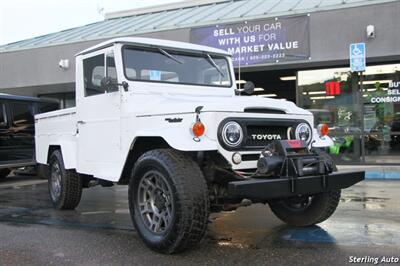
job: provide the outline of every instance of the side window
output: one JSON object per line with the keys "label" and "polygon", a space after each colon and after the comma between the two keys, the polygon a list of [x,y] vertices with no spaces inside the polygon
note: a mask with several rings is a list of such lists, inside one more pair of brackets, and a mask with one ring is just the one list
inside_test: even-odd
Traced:
{"label": "side window", "polygon": [[10,104],[11,109],[13,118],[13,126],[16,127],[23,129],[34,126],[33,105],[28,103],[22,103],[24,102],[19,103],[15,102]]}
{"label": "side window", "polygon": [[7,124],[7,118],[6,107],[4,103],[0,103],[0,127],[5,127]]}
{"label": "side window", "polygon": [[83,60],[84,80],[85,96],[91,96],[105,93],[105,90],[101,88],[101,79],[105,76],[105,72],[104,65],[105,65],[104,54],[101,54],[96,56],[89,58]]}
{"label": "side window", "polygon": [[108,52],[106,55],[106,76],[112,79],[113,83],[107,90],[106,92],[113,92],[118,91],[118,87],[117,82],[118,84],[117,75],[115,61],[113,52]]}
{"label": "side window", "polygon": [[113,52],[110,52],[106,54],[106,66],[107,64],[106,72],[106,76],[111,77],[116,83],[117,81],[117,75],[115,63],[114,54]]}

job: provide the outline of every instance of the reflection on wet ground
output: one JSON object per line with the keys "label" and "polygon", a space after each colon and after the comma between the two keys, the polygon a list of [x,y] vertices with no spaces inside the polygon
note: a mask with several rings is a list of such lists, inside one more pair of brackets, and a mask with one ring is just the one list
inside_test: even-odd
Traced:
{"label": "reflection on wet ground", "polygon": [[[301,243],[308,243],[344,245],[359,245],[400,246],[400,200],[400,182],[392,181],[366,181],[342,192],[341,203],[337,211],[329,220],[316,226],[301,228],[296,228],[287,226],[274,217],[269,208],[264,205],[258,204],[235,211],[212,214],[210,218],[209,231],[205,242],[211,245],[244,249],[259,249],[273,245],[286,246]],[[48,198],[47,184],[43,183],[5,187],[3,181],[0,190],[0,222],[15,224],[37,224],[81,228],[91,228],[113,230],[133,230],[129,214],[126,186],[117,186],[110,188],[104,188],[98,187],[84,190],[82,201],[76,211],[57,211],[53,209]]]}

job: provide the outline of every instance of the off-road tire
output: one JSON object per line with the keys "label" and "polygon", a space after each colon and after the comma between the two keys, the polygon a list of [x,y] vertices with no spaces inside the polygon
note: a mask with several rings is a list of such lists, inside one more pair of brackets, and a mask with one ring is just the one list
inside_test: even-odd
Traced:
{"label": "off-road tire", "polygon": [[[50,173],[48,177],[48,186],[51,200],[55,208],[61,210],[71,210],[75,209],[78,205],[80,201],[82,193],[82,182],[81,177],[77,174],[75,170],[69,170],[65,169],[65,168],[61,151],[55,150],[50,157],[49,163],[50,167]],[[53,199],[51,195],[52,191],[51,185],[53,172],[53,164],[57,164],[59,167],[61,175],[61,189],[59,197]]]}
{"label": "off-road tire", "polygon": [[[131,217],[134,225],[139,235],[148,247],[158,252],[168,254],[181,252],[196,245],[202,240],[206,232],[209,213],[209,195],[205,179],[198,165],[189,157],[183,153],[170,149],[155,149],[147,152],[141,156],[135,164],[129,183],[129,205]],[[172,196],[174,203],[174,209],[170,225],[163,234],[157,234],[153,232],[146,226],[138,207],[139,182],[150,171],[157,171],[163,175],[172,191]]]}
{"label": "off-road tire", "polygon": [[0,169],[0,180],[3,179],[5,179],[10,173],[11,172],[10,169],[4,168],[5,169]]}
{"label": "off-road tire", "polygon": [[297,210],[293,210],[293,208],[288,207],[288,200],[286,200],[270,203],[269,205],[272,211],[279,219],[288,224],[294,226],[308,226],[320,223],[324,221],[330,217],[334,212],[339,204],[341,192],[340,190],[335,190],[314,195],[310,204],[304,209]]}

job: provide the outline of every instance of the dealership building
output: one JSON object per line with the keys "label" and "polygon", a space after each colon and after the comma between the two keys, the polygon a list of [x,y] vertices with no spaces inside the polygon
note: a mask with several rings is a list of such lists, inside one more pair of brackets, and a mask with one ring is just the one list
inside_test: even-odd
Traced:
{"label": "dealership building", "polygon": [[[125,36],[137,36],[181,41],[217,47],[228,51],[232,56],[239,86],[246,81],[252,81],[257,87],[252,97],[267,97],[289,100],[314,113],[316,123],[327,123],[330,127],[330,135],[334,137],[335,145],[329,148],[330,153],[340,164],[399,164],[400,157],[400,1],[396,0],[237,0],[225,1],[194,0],[146,8],[107,13],[103,21],[0,46],[0,92],[57,99],[63,108],[75,105],[74,83],[75,77],[74,54],[107,39]],[[366,67],[364,72],[352,72],[350,66],[350,54],[362,53],[359,46],[349,47],[354,43],[365,43]]]}

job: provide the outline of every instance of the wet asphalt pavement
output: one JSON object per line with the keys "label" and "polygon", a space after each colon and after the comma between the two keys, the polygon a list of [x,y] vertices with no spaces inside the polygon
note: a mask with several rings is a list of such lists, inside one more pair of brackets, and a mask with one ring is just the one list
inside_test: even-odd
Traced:
{"label": "wet asphalt pavement", "polygon": [[366,181],[343,191],[341,203],[333,216],[328,220],[318,226],[303,228],[289,227],[273,216],[268,207],[260,204],[242,208],[235,211],[211,215],[208,233],[203,243],[196,249],[175,255],[163,255],[153,252],[146,248],[134,230],[129,217],[126,186],[115,186],[111,188],[98,187],[84,190],[80,206],[74,211],[57,211],[53,209],[48,198],[47,185],[44,181],[31,177],[10,177],[4,181],[0,181],[0,265],[205,265],[234,265],[239,264],[254,265],[343,265],[356,258],[369,261],[371,266],[375,260],[396,258],[397,262],[390,265],[399,265],[400,249],[400,181]]}

